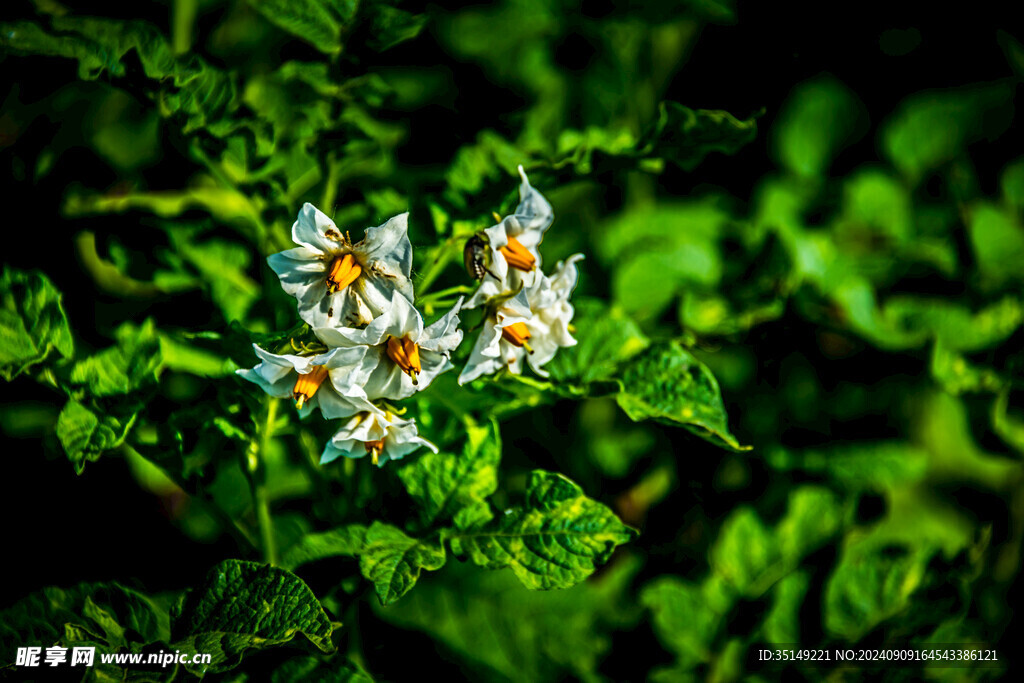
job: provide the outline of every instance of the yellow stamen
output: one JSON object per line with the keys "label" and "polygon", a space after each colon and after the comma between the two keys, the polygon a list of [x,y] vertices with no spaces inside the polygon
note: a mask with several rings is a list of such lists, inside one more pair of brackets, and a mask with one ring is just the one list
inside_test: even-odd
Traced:
{"label": "yellow stamen", "polygon": [[314,366],[312,370],[308,373],[300,375],[293,388],[293,397],[296,401],[296,408],[301,410],[304,404],[313,397],[328,375],[328,369],[324,366]]}
{"label": "yellow stamen", "polygon": [[379,465],[379,456],[383,453],[384,445],[384,440],[382,440],[363,442],[367,453],[371,455],[373,465]]}
{"label": "yellow stamen", "polygon": [[501,223],[502,222],[502,218],[497,212],[493,211],[492,210],[492,215],[497,223]]}
{"label": "yellow stamen", "polygon": [[524,322],[518,322],[502,328],[502,338],[517,347],[525,348],[529,354],[533,355],[533,350],[527,342],[531,337],[528,327]]}
{"label": "yellow stamen", "polygon": [[356,261],[354,256],[350,253],[340,257],[335,257],[330,265],[326,281],[329,294],[333,293],[341,290],[348,286],[360,276],[362,268]]}
{"label": "yellow stamen", "polygon": [[417,375],[421,373],[421,365],[419,355],[418,345],[406,337],[399,340],[393,337],[389,337],[386,346],[386,352],[391,360],[410,376],[413,385],[418,385]]}
{"label": "yellow stamen", "polygon": [[535,267],[536,259],[519,241],[512,237],[508,237],[508,245],[499,248],[499,250],[504,256],[509,265],[520,270],[528,272],[532,271]]}

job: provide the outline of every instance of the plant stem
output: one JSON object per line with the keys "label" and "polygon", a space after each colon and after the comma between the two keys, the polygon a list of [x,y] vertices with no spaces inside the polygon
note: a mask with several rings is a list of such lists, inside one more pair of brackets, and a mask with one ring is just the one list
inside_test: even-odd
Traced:
{"label": "plant stem", "polygon": [[277,557],[273,526],[266,486],[266,472],[264,458],[272,436],[279,399],[272,398],[268,401],[266,420],[259,440],[250,451],[247,463],[255,513],[259,530],[264,561],[269,564],[277,564]]}

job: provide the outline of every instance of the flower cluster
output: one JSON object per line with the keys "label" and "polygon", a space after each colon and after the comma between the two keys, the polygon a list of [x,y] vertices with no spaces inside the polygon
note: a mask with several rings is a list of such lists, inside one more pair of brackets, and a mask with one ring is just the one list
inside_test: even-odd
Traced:
{"label": "flower cluster", "polygon": [[434,377],[452,367],[449,356],[462,340],[458,316],[462,299],[436,323],[426,327],[419,311],[414,306],[411,280],[412,248],[408,236],[408,214],[400,214],[378,227],[368,228],[362,241],[353,243],[348,233],[343,234],[329,217],[307,202],[291,230],[297,247],[268,257],[268,261],[286,291],[297,299],[299,315],[328,350],[314,355],[275,355],[253,345],[261,363],[254,368],[237,371],[240,376],[261,386],[269,395],[292,399],[301,416],[318,408],[326,419],[347,419],[325,448],[321,460],[322,465],[340,456],[353,457],[371,456],[375,464],[402,457],[420,447],[437,448],[418,436],[415,420],[398,417],[386,401],[406,398],[430,385]]}
{"label": "flower cluster", "polygon": [[486,374],[492,374],[506,367],[514,374],[521,374],[524,360],[537,375],[548,376],[542,366],[552,359],[559,348],[573,346],[576,342],[569,330],[574,311],[569,299],[578,278],[576,264],[584,255],[576,254],[557,264],[551,277],[542,274],[539,247],[554,218],[551,204],[531,186],[521,165],[520,203],[513,214],[505,217],[477,238],[485,244],[484,261],[479,267],[481,285],[465,305],[466,309],[484,306],[485,320],[470,357],[458,380],[462,385]]}
{"label": "flower cluster", "polygon": [[[236,372],[274,397],[291,398],[302,417],[318,408],[325,419],[345,421],[323,450],[321,465],[343,456],[353,458],[370,455],[375,465],[402,457],[422,446],[438,450],[418,435],[415,420],[400,418],[392,404],[428,387],[435,377],[453,367],[450,357],[464,336],[458,325],[462,298],[441,318],[427,327],[417,307],[411,279],[412,247],[408,237],[408,214],[402,214],[377,227],[368,228],[363,239],[355,243],[329,217],[307,202],[292,227],[292,239],[299,246],[270,256],[267,262],[280,279],[283,289],[296,298],[299,314],[326,350],[277,355],[254,345],[260,364]],[[550,278],[541,272],[540,242],[554,219],[550,203],[530,185],[521,166],[520,202],[515,212],[473,238],[479,246],[479,261],[474,261],[481,284],[464,308],[484,307],[485,317],[482,332],[459,379],[459,385],[507,366],[512,373],[521,374],[524,359],[537,374],[547,376],[542,367],[560,348],[576,344],[569,330],[574,308],[567,302],[577,280],[577,254],[558,264]]]}

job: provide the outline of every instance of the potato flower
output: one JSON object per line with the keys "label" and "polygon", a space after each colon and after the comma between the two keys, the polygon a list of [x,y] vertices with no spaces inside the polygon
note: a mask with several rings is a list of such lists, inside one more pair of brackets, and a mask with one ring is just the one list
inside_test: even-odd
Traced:
{"label": "potato flower", "polygon": [[316,356],[280,355],[270,353],[253,343],[254,351],[262,361],[253,368],[235,370],[239,376],[258,385],[271,396],[293,399],[301,416],[307,416],[315,407],[319,407],[324,417],[330,419],[349,417],[371,406],[361,386],[345,381],[346,376],[354,376],[351,371],[361,366],[366,349],[357,347],[332,349]]}
{"label": "potato flower", "polygon": [[297,299],[299,316],[314,329],[335,326],[359,327],[367,324],[390,305],[392,294],[396,291],[411,299],[414,295],[411,280],[412,247],[407,234],[408,212],[395,216],[382,225],[366,229],[364,239],[353,245],[347,232],[343,234],[329,217],[311,204],[306,202],[292,227],[292,240],[300,246],[269,256],[268,263],[281,280],[282,288]]}
{"label": "potato flower", "polygon": [[330,347],[350,347],[366,349],[361,366],[353,377],[338,380],[359,383],[372,401],[381,398],[396,400],[409,397],[417,391],[426,388],[437,375],[453,367],[449,356],[462,340],[463,332],[458,327],[461,298],[448,313],[426,328],[419,312],[406,297],[397,291],[392,294],[391,305],[365,328],[327,328],[316,331],[322,341]]}
{"label": "potato flower", "polygon": [[320,465],[326,464],[342,456],[350,458],[358,458],[369,455],[374,465],[380,465],[389,460],[397,460],[421,447],[425,447],[436,453],[438,448],[418,435],[415,420],[399,418],[374,406],[370,409],[353,416],[328,442],[322,454]]}
{"label": "potato flower", "polygon": [[549,202],[531,186],[523,168],[519,165],[519,171],[522,181],[520,188],[520,202],[513,214],[503,218],[495,225],[484,230],[490,255],[489,262],[478,289],[466,305],[467,309],[475,308],[494,296],[516,291],[523,287],[530,287],[540,275],[541,258],[538,248],[546,231],[553,222],[553,211]]}
{"label": "potato flower", "polygon": [[505,366],[514,374],[521,374],[524,360],[534,372],[541,376],[548,376],[542,366],[551,360],[559,348],[572,346],[577,343],[568,330],[574,311],[569,299],[578,277],[576,262],[584,257],[577,253],[564,262],[559,262],[552,277],[540,276],[532,286],[503,301],[500,296],[489,312],[469,359],[458,380],[460,386],[485,374],[493,374]]}

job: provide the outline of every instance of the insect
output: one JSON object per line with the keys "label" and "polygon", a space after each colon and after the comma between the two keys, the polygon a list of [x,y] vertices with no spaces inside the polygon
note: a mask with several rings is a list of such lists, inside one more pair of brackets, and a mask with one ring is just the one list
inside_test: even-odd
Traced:
{"label": "insect", "polygon": [[485,273],[497,280],[500,279],[489,270],[491,255],[485,233],[476,233],[467,240],[464,249],[464,265],[470,276],[479,281],[483,280]]}

